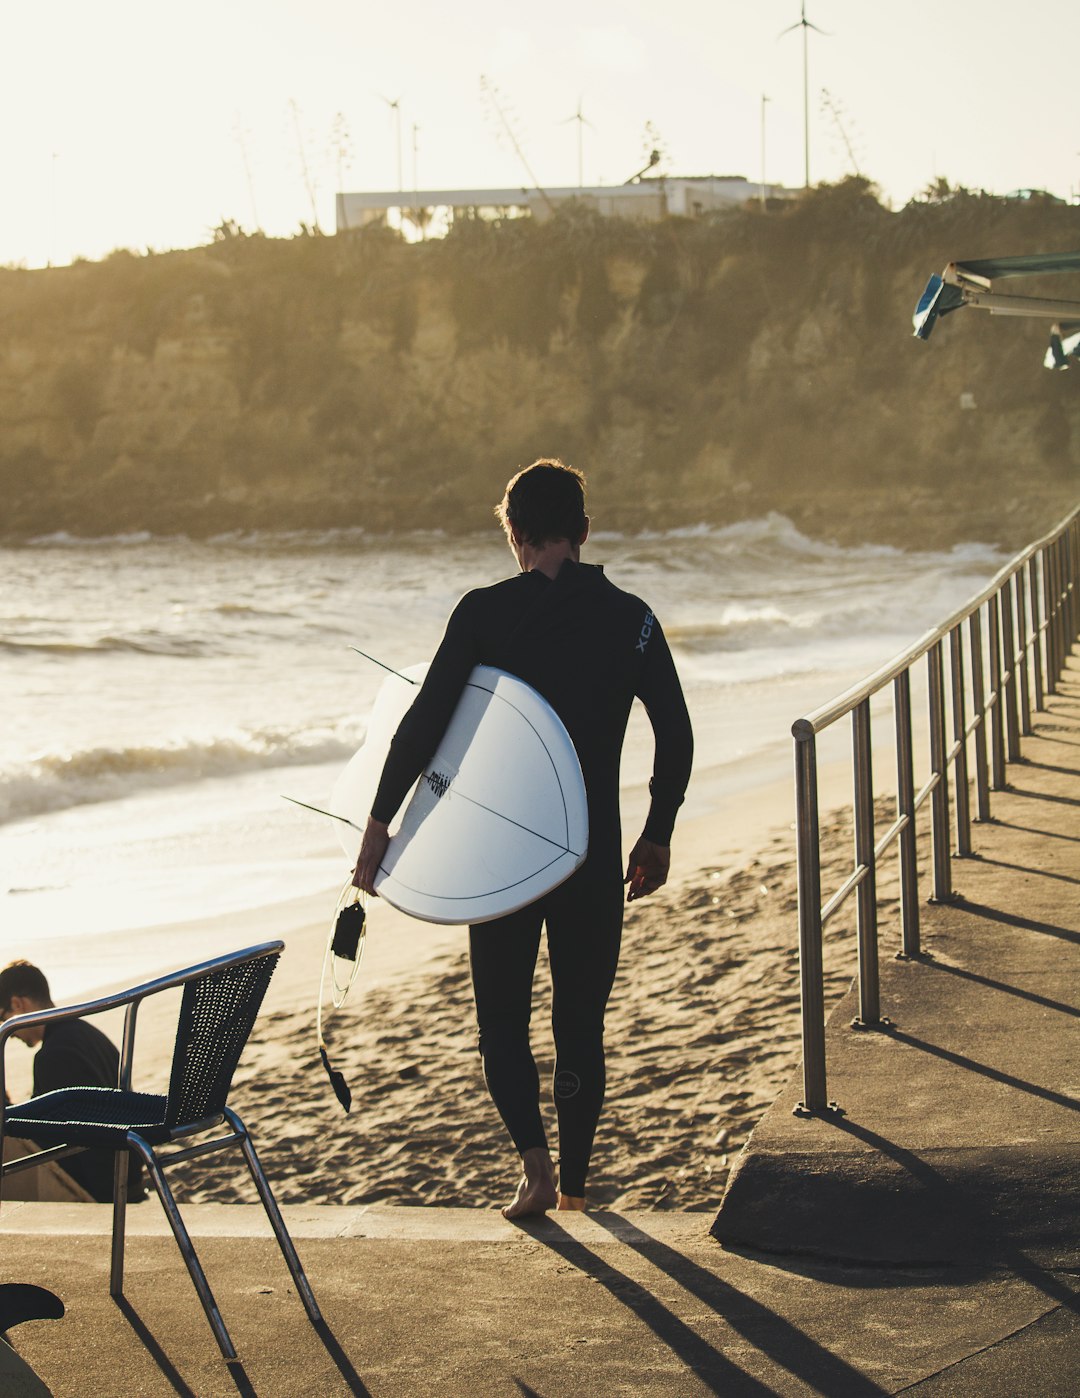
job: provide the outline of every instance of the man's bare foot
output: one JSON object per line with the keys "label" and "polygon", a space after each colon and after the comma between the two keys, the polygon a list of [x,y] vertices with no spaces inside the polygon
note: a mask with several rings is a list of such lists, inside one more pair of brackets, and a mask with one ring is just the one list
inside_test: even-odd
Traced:
{"label": "man's bare foot", "polygon": [[560,1194],[557,1207],[558,1211],[579,1211],[584,1212],[586,1207],[584,1196],[572,1196],[565,1194]]}
{"label": "man's bare foot", "polygon": [[502,1209],[503,1216],[509,1220],[543,1213],[555,1207],[559,1197],[556,1189],[554,1166],[549,1153],[545,1148],[531,1148],[522,1155],[523,1174],[513,1201]]}

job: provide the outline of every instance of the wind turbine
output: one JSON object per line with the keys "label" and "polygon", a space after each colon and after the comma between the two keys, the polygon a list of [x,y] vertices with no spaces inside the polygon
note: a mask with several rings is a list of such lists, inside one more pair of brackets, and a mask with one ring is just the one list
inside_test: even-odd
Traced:
{"label": "wind turbine", "polygon": [[579,189],[583,188],[583,129],[586,125],[595,130],[595,126],[583,116],[582,107],[582,99],[580,94],[576,112],[560,124],[566,124],[572,121],[577,123],[578,173],[578,185]]}
{"label": "wind turbine", "polygon": [[402,137],[401,116],[401,98],[389,99],[381,94],[377,94],[394,114],[396,147],[396,157],[398,181],[398,192],[403,193]]}
{"label": "wind turbine", "polygon": [[804,116],[804,188],[810,188],[809,146],[808,51],[808,30],[813,29],[824,36],[828,33],[809,21],[806,16],[806,0],[801,0],[801,14],[800,21],[781,32],[780,37],[797,29],[801,29],[803,37]]}

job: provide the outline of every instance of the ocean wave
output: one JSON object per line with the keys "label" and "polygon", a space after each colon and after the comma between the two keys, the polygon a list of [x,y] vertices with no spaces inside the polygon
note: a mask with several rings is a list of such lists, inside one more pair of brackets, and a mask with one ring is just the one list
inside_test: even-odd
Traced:
{"label": "ocean wave", "polygon": [[49,752],[0,771],[0,824],[84,805],[119,799],[143,792],[210,778],[238,775],[257,770],[345,760],[357,749],[363,730],[350,721],[294,732],[270,729],[243,731],[201,739],[178,740],[157,745],[89,748],[78,752]]}
{"label": "ocean wave", "polygon": [[267,609],[245,604],[224,602],[205,609],[210,614],[229,617],[253,618],[279,620],[293,620],[296,616],[296,612]]}
{"label": "ocean wave", "polygon": [[153,544],[181,543],[186,541],[186,536],[173,534],[169,535],[157,535],[147,531],[138,531],[102,536],[76,536],[63,530],[44,535],[35,536],[24,541],[25,548],[70,548],[135,547]]}
{"label": "ocean wave", "polygon": [[708,651],[757,646],[767,639],[775,644],[778,634],[788,632],[804,634],[814,628],[819,622],[818,616],[792,614],[773,604],[754,605],[734,602],[724,605],[717,620],[692,623],[664,624],[664,632],[670,644],[681,651]]}
{"label": "ocean wave", "polygon": [[119,636],[107,635],[83,642],[0,637],[0,652],[30,655],[40,654],[72,656],[117,653],[163,656],[173,658],[202,658],[215,652],[204,642],[189,636],[148,634],[141,636]]}
{"label": "ocean wave", "polygon": [[954,566],[968,566],[990,570],[1006,562],[1008,555],[992,544],[966,541],[941,550],[913,550],[882,543],[841,544],[805,534],[784,514],[772,510],[763,515],[725,525],[699,523],[663,530],[645,530],[635,533],[595,530],[591,536],[595,541],[623,545],[633,557],[643,547],[696,541],[701,547],[699,552],[690,551],[677,556],[658,551],[654,557],[670,565],[705,571],[718,560],[744,557],[776,562],[786,556],[826,563],[843,560],[855,566],[890,562],[907,570],[934,560]]}

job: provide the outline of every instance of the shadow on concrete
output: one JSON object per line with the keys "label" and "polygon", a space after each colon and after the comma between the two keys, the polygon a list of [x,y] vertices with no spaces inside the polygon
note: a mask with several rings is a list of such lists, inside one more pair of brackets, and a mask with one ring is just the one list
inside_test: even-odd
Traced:
{"label": "shadow on concrete", "polygon": [[[514,1221],[534,1239],[599,1283],[618,1301],[630,1309],[712,1393],[730,1398],[762,1398],[773,1393],[772,1389],[746,1373],[693,1330],[646,1288],[614,1267],[591,1249],[573,1237],[551,1217],[539,1222]],[[593,1221],[603,1224],[603,1214],[590,1214]],[[619,1241],[625,1241],[620,1220]]]}
{"label": "shadow on concrete", "polygon": [[1042,762],[1026,757],[1020,760],[1023,766],[1030,769],[1036,769],[1060,774],[1069,777],[1075,777],[1075,769],[1061,766],[1056,764]]}
{"label": "shadow on concrete", "polygon": [[1076,886],[1080,884],[1080,880],[1073,876],[1038,867],[1026,866],[999,859],[992,858],[984,854],[980,856],[983,863],[987,865],[1062,882]]}
{"label": "shadow on concrete", "polygon": [[828,1124],[890,1158],[927,1190],[929,1196],[937,1200],[941,1210],[986,1236],[995,1238],[999,1251],[996,1265],[1006,1267],[1029,1283],[1058,1305],[1070,1311],[1080,1313],[1080,1294],[1026,1254],[1005,1236],[999,1219],[975,1199],[969,1191],[960,1189],[918,1155],[873,1131],[847,1118],[829,1117]]}
{"label": "shadow on concrete", "polygon": [[1003,829],[1010,829],[1022,833],[1037,835],[1041,838],[1048,838],[1061,840],[1073,843],[1080,843],[1080,837],[1062,832],[1021,825],[1015,822],[1007,821],[1000,821],[996,823]]}
{"label": "shadow on concrete", "polygon": [[1019,987],[960,967],[947,964],[938,960],[927,959],[925,963],[928,969],[942,972],[985,987],[1015,996],[1068,1016],[1080,1017],[1080,1007],[1060,1002]]}
{"label": "shadow on concrete", "polygon": [[113,1298],[116,1306],[148,1353],[165,1379],[176,1393],[185,1398],[198,1398],[197,1394],[187,1385],[135,1308],[125,1296]]}
{"label": "shadow on concrete", "polygon": [[370,1392],[356,1371],[347,1355],[340,1345],[325,1319],[320,1323],[312,1326],[341,1375],[349,1393],[361,1398],[371,1398]]}
{"label": "shadow on concrete", "polygon": [[870,1398],[886,1391],[771,1309],[740,1291],[665,1243],[658,1241],[619,1215],[593,1215],[594,1220],[668,1276],[700,1301],[724,1317],[724,1321],[769,1358],[808,1385],[826,1393],[843,1393],[846,1398]]}
{"label": "shadow on concrete", "polygon": [[1008,913],[996,908],[970,901],[965,899],[963,905],[964,910],[974,915],[1023,929],[1047,934],[1080,945],[1080,933],[1068,930],[1057,925]]}
{"label": "shadow on concrete", "polygon": [[[645,1233],[619,1214],[596,1212],[590,1218],[701,1302],[764,1355],[819,1392],[844,1393],[846,1398],[881,1398],[885,1391],[773,1310],[741,1292],[683,1254]],[[642,1285],[625,1276],[550,1220],[547,1227],[532,1232],[532,1236],[607,1288],[614,1297],[635,1312],[711,1392],[737,1398],[774,1393],[774,1389],[752,1377],[687,1326]]]}
{"label": "shadow on concrete", "polygon": [[[113,1298],[116,1305],[172,1390],[183,1398],[199,1398],[198,1394],[189,1387],[156,1338],[127,1297]],[[338,1370],[346,1387],[346,1391],[360,1398],[371,1398],[370,1393],[332,1332],[325,1322],[311,1325]],[[258,1398],[257,1392],[240,1361],[222,1361],[239,1393],[245,1398]]]}
{"label": "shadow on concrete", "polygon": [[[1023,797],[1038,801],[1043,801],[1072,806],[1080,805],[1080,798],[1074,798],[1043,791],[1034,791],[1016,786],[1009,782],[1008,790],[1011,795]],[[1055,737],[1054,742],[1062,741]]]}
{"label": "shadow on concrete", "polygon": [[893,1026],[889,1030],[889,1037],[895,1041],[902,1043],[1002,1084],[1074,1111],[1080,1111],[1080,1100],[1024,1080],[966,1056],[921,1039]]}

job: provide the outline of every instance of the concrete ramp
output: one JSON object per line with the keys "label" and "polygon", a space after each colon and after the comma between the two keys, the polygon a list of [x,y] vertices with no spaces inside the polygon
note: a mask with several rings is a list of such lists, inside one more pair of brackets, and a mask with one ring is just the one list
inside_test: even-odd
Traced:
{"label": "concrete ramp", "polygon": [[743,1248],[880,1264],[954,1264],[1071,1270],[1080,1265],[1080,670],[1074,661],[1060,689],[1034,718],[1034,736],[1023,741],[1023,762],[1009,765],[1010,788],[993,796],[994,822],[974,827],[977,856],[953,862],[958,902],[921,909],[925,960],[892,960],[897,933],[882,927],[881,1009],[895,1026],[886,1033],[851,1029],[857,1010],[854,992],[838,1006],[827,1028],[828,1091],[843,1113],[802,1119],[791,1113],[802,1093],[801,1075],[763,1117],[736,1166],[712,1231],[717,1240]]}

